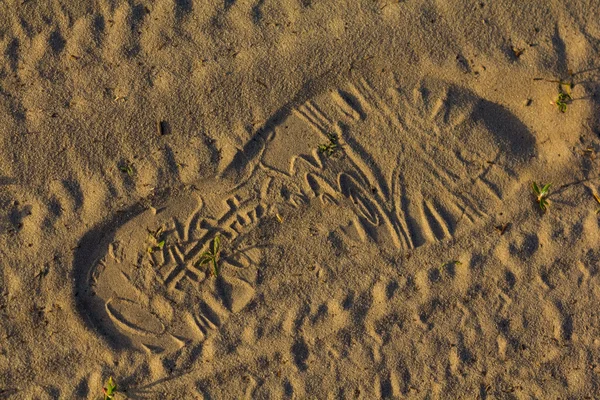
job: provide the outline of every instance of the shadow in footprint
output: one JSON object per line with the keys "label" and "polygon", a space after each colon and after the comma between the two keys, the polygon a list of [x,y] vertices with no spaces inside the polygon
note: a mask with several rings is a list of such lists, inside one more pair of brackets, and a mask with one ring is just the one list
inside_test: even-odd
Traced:
{"label": "shadow in footprint", "polygon": [[256,4],[252,7],[252,9],[251,13],[253,21],[255,24],[261,21],[263,17],[262,9],[263,3],[264,5],[264,0],[258,0]]}
{"label": "shadow in footprint", "polygon": [[500,149],[506,152],[511,156],[519,160],[527,160],[534,154],[535,146],[535,139],[526,126],[515,116],[510,111],[499,105],[483,99],[477,104],[473,117],[476,120],[480,120],[498,140],[500,145]]}
{"label": "shadow in footprint", "polygon": [[175,0],[175,14],[176,18],[178,21],[182,19],[186,16],[191,12],[193,7],[192,2],[191,0]]}
{"label": "shadow in footprint", "polygon": [[61,52],[64,48],[66,44],[66,41],[59,31],[55,31],[50,34],[49,38],[48,43],[54,54],[57,54]]}
{"label": "shadow in footprint", "polygon": [[305,371],[307,368],[306,362],[309,356],[309,350],[306,343],[302,337],[299,337],[296,341],[291,347],[291,351],[295,365],[297,366],[300,371]]}
{"label": "shadow in footprint", "polygon": [[88,380],[86,379],[82,379],[76,388],[76,393],[79,398],[87,398],[89,395],[90,390],[89,387]]}
{"label": "shadow in footprint", "polygon": [[10,177],[0,176],[0,186],[5,186],[10,185],[15,183],[16,181],[15,179]]}
{"label": "shadow in footprint", "polygon": [[32,214],[32,209],[33,209],[31,205],[25,205],[22,207],[15,203],[10,209],[7,214],[1,218],[5,221],[0,221],[0,227],[5,226],[7,230],[12,231],[19,231],[23,227],[24,223],[24,219]]}
{"label": "shadow in footprint", "polygon": [[225,11],[228,11],[236,2],[236,0],[224,0],[224,7]]}
{"label": "shadow in footprint", "polygon": [[563,303],[559,301],[555,304],[561,314],[562,317],[561,328],[563,340],[570,341],[573,333],[573,319],[571,314],[569,314]]}
{"label": "shadow in footprint", "polygon": [[20,43],[18,38],[14,38],[8,45],[5,51],[5,54],[8,59],[10,68],[14,73],[17,69],[19,58],[19,51]]}

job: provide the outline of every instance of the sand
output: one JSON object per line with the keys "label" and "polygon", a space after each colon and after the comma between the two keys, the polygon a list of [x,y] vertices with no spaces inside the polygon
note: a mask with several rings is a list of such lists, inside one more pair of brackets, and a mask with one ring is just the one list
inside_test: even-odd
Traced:
{"label": "sand", "polygon": [[[600,4],[596,1],[537,1],[237,0],[77,1],[8,0],[0,4],[0,399],[99,399],[110,375],[117,384],[116,399],[600,399],[600,199],[599,141],[600,125]],[[551,184],[544,213],[537,204],[531,183]],[[211,264],[197,262],[220,239],[216,277]],[[561,88],[572,96],[562,113],[556,103]]]}

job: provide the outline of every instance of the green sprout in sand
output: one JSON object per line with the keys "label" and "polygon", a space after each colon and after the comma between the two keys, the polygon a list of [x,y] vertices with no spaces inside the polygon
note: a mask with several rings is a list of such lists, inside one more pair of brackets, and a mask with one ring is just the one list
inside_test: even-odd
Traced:
{"label": "green sprout in sand", "polygon": [[560,112],[565,113],[567,109],[568,104],[570,104],[573,99],[571,93],[572,89],[574,85],[572,81],[570,82],[566,82],[559,79],[559,93],[557,99],[555,103],[558,108]]}
{"label": "green sprout in sand", "polygon": [[155,251],[162,250],[166,242],[162,236],[164,231],[164,229],[162,226],[157,229],[158,230],[152,231],[149,228],[148,231],[149,233],[148,238],[151,244],[151,245],[147,247],[147,252],[151,254]]}
{"label": "green sprout in sand", "polygon": [[114,382],[112,377],[109,377],[109,378],[106,383],[105,387],[103,387],[104,396],[104,400],[110,400],[114,399],[114,395],[117,387],[115,383]]}
{"label": "green sprout in sand", "polygon": [[555,103],[558,107],[560,111],[560,112],[565,113],[567,109],[567,105],[572,101],[572,97],[569,93],[565,92],[560,92],[558,96],[558,98],[555,102]]}
{"label": "green sprout in sand", "polygon": [[445,267],[450,265],[454,265],[459,266],[463,264],[458,260],[449,260],[451,261],[447,261],[441,264],[439,268],[441,269]]}
{"label": "green sprout in sand", "polygon": [[128,163],[119,167],[119,170],[124,173],[126,173],[129,177],[133,176],[134,171],[133,169],[133,165]]}
{"label": "green sprout in sand", "polygon": [[536,200],[540,207],[541,211],[546,211],[548,206],[548,203],[547,198],[549,190],[551,186],[551,184],[547,184],[540,189],[540,187],[535,183],[537,182],[533,182],[533,185],[532,185],[534,193],[537,197]]}
{"label": "green sprout in sand", "polygon": [[330,133],[327,136],[329,140],[329,143],[321,144],[319,144],[318,149],[319,152],[324,154],[328,156],[332,156],[339,148],[338,138],[336,134]]}
{"label": "green sprout in sand", "polygon": [[220,235],[216,235],[212,242],[212,251],[209,244],[209,250],[201,254],[199,259],[197,263],[198,266],[202,266],[206,264],[212,264],[212,275],[218,278],[219,272],[218,262],[220,255]]}
{"label": "green sprout in sand", "polygon": [[[574,81],[565,81],[561,79],[555,80],[557,79],[534,78],[535,81],[542,81],[554,83],[558,83],[558,95],[557,100],[553,102],[558,108],[560,112],[565,113],[568,105],[574,100],[571,94],[574,86]],[[569,75],[573,76],[573,73],[569,71]]]}

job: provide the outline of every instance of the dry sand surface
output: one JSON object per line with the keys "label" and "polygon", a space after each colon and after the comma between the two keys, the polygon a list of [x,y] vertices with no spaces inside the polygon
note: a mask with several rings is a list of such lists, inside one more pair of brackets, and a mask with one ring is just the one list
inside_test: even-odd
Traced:
{"label": "dry sand surface", "polygon": [[[118,385],[116,399],[600,399],[600,197],[600,99],[600,3],[593,1],[459,0],[126,0],[1,0],[0,17],[0,399],[101,399],[104,384],[111,375]],[[533,182],[551,185],[546,213],[541,210],[531,188]],[[211,264],[199,262],[219,237],[217,277]],[[562,112],[556,102],[561,90],[571,96]]]}

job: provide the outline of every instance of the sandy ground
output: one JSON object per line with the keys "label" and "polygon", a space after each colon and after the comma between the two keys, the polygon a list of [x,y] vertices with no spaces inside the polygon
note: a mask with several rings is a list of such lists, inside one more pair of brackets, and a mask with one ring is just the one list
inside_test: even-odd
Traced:
{"label": "sandy ground", "polygon": [[[600,399],[600,197],[599,141],[600,125],[600,3],[593,1],[204,0],[111,1],[7,0],[0,5],[0,399],[99,399],[109,375],[117,382],[117,398],[144,399]],[[540,210],[531,183],[550,184],[547,212]],[[219,238],[216,277],[211,263],[201,263],[203,253],[214,250],[215,238]],[[561,90],[570,95],[563,113],[556,103]]]}

